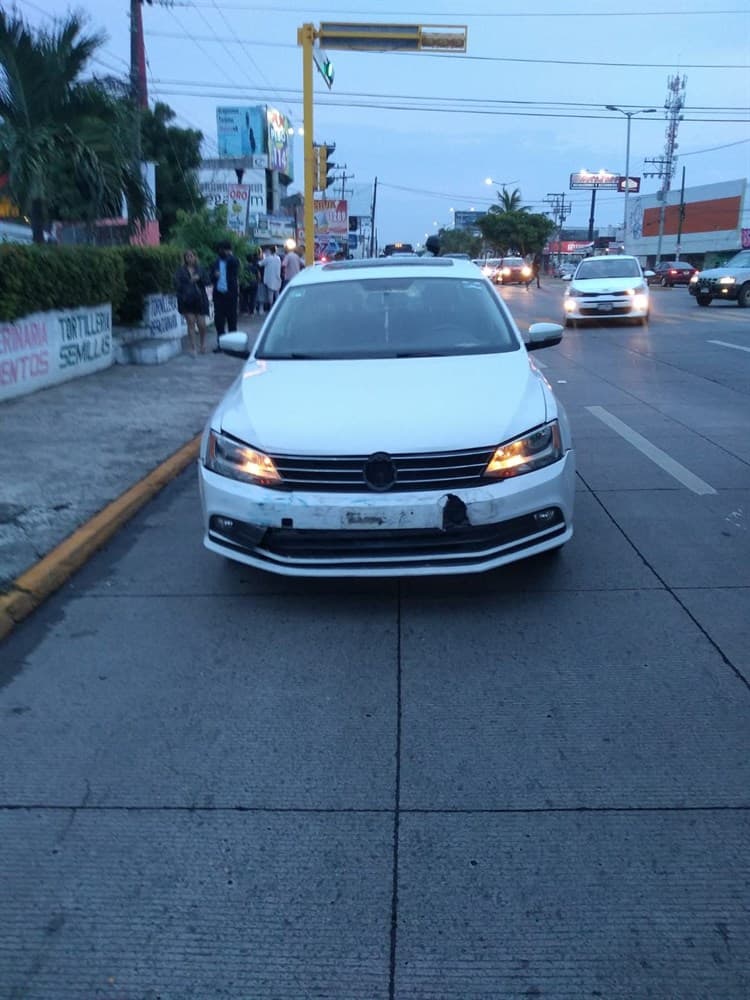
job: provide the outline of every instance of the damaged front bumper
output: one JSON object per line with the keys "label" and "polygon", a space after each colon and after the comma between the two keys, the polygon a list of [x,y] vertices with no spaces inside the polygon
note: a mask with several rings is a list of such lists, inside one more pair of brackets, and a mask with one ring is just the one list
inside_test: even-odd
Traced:
{"label": "damaged front bumper", "polygon": [[561,546],[572,536],[575,483],[575,453],[570,449],[560,461],[532,473],[468,489],[399,493],[346,493],[286,492],[243,483],[218,475],[199,464],[200,491],[204,518],[204,544],[209,550],[257,568],[285,575],[339,577],[433,575],[480,572]]}

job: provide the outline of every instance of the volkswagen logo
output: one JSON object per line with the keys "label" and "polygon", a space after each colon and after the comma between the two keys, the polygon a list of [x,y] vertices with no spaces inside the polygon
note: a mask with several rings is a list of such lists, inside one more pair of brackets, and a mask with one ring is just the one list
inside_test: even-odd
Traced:
{"label": "volkswagen logo", "polygon": [[396,480],[397,473],[396,468],[390,456],[382,451],[371,455],[364,464],[364,479],[371,490],[378,492],[384,492],[392,488]]}

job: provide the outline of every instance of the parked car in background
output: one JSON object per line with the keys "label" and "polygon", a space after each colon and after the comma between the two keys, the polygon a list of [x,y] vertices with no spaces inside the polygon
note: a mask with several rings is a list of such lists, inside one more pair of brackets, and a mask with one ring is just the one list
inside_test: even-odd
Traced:
{"label": "parked car in background", "polygon": [[688,287],[690,294],[694,296],[699,306],[708,306],[714,299],[735,300],[740,307],[750,308],[750,250],[742,250],[722,266],[698,272],[691,278]]}
{"label": "parked car in background", "polygon": [[303,270],[281,294],[254,345],[246,333],[232,332],[220,338],[221,349],[251,356],[209,420],[202,439],[199,475],[206,547],[217,554],[274,573],[303,576],[399,576],[474,573],[561,547],[573,534],[575,462],[568,420],[552,389],[526,352],[559,344],[564,332],[560,323],[533,323],[522,336],[508,308],[470,260],[389,257],[385,259],[335,262]]}
{"label": "parked car in background", "polygon": [[648,271],[644,272],[637,258],[629,255],[591,256],[580,262],[572,278],[563,278],[569,282],[563,303],[566,326],[576,326],[582,321],[621,318],[634,319],[645,325],[649,322],[650,302],[647,280],[654,272]]}
{"label": "parked car in background", "polygon": [[659,284],[663,287],[672,287],[678,284],[683,284],[688,285],[693,275],[697,272],[697,268],[685,261],[676,261],[662,261],[653,268],[653,276],[648,279],[650,284]]}
{"label": "parked car in background", "polygon": [[521,283],[525,284],[531,281],[533,274],[532,268],[526,262],[522,257],[512,256],[503,257],[499,270],[499,283],[505,284]]}

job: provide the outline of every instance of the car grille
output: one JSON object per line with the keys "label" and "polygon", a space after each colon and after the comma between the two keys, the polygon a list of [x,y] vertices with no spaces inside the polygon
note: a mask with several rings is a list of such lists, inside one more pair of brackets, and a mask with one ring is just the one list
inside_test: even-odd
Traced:
{"label": "car grille", "polygon": [[212,530],[211,535],[222,544],[241,552],[247,552],[261,558],[289,560],[296,563],[341,560],[354,564],[370,564],[402,558],[422,561],[443,560],[470,561],[480,555],[491,555],[499,550],[516,551],[565,533],[565,522],[561,509],[554,508],[553,517],[541,527],[532,513],[494,524],[458,526],[445,531],[435,529],[401,530],[302,530],[279,528],[262,529],[236,521],[231,529]]}
{"label": "car grille", "polygon": [[[406,454],[389,456],[395,475],[390,491],[402,492],[406,491],[452,489],[483,486],[495,481],[483,479],[483,474],[495,450],[494,446],[475,449],[423,454]],[[370,456],[313,457],[309,456],[271,455],[282,481],[276,488],[299,491],[334,492],[373,492],[365,479],[365,468]]]}

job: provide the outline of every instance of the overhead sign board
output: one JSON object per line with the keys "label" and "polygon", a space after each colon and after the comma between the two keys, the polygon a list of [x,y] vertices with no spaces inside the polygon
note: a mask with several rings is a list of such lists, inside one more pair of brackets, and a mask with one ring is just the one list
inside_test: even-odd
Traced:
{"label": "overhead sign board", "polygon": [[614,190],[618,190],[619,176],[604,170],[592,172],[584,170],[570,175],[570,190],[576,190],[585,189]]}
{"label": "overhead sign board", "polygon": [[374,51],[466,51],[467,39],[467,26],[431,26],[388,24],[363,24],[343,22],[322,22],[316,34],[319,45],[326,49],[340,49]]}

